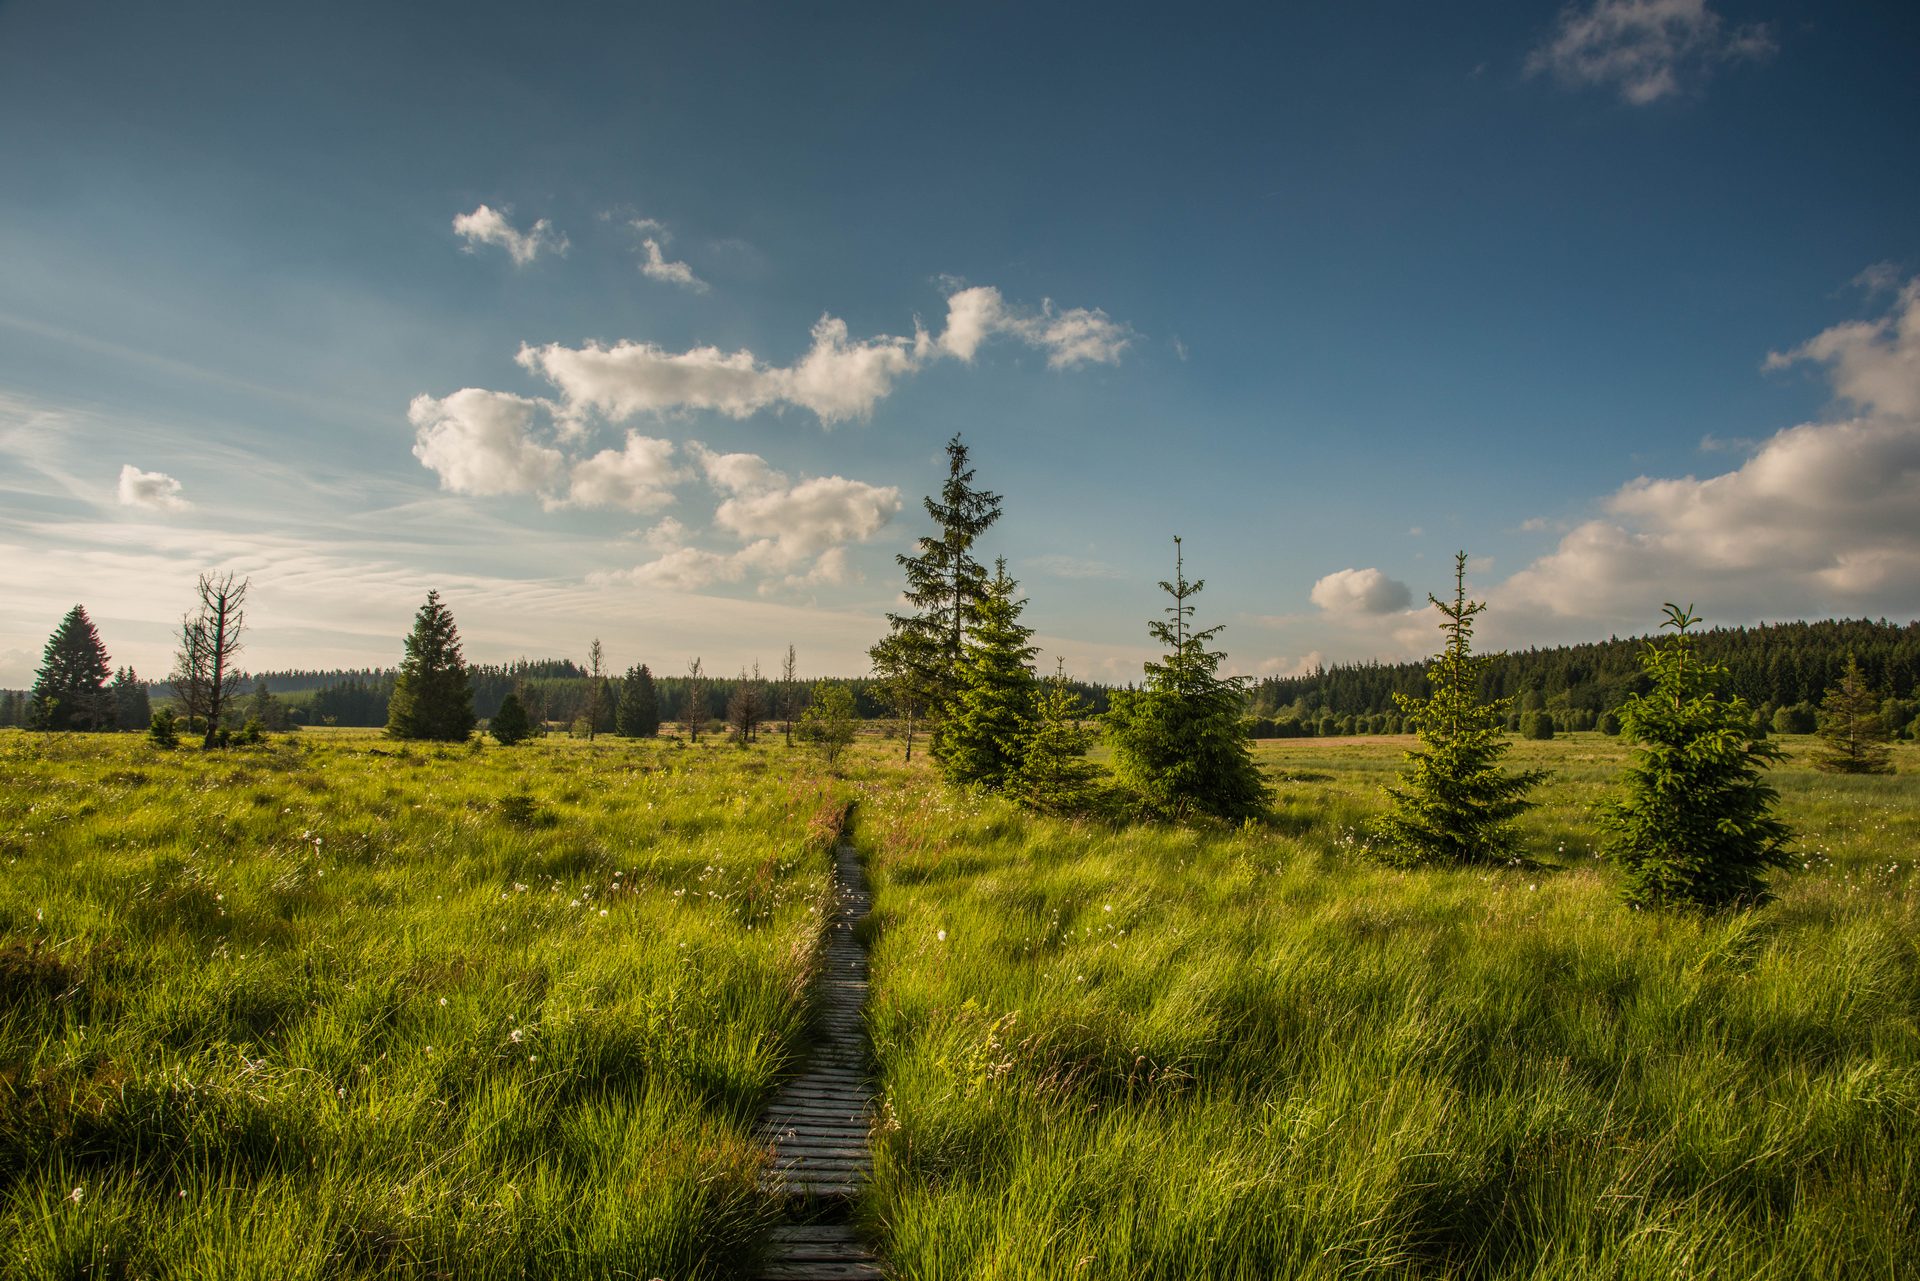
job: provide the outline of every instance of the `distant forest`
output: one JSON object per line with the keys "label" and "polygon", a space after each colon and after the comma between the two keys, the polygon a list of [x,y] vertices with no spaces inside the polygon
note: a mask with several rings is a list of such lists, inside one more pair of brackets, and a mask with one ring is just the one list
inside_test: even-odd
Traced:
{"label": "distant forest", "polygon": [[[1890,727],[1896,731],[1913,723],[1920,697],[1920,624],[1840,619],[1697,632],[1697,653],[1730,669],[1730,689],[1753,705],[1767,724],[1811,729],[1812,711],[1853,654],[1873,687],[1888,703]],[[1302,676],[1260,679],[1249,688],[1248,714],[1256,737],[1399,732],[1402,727],[1392,694],[1426,695],[1425,660],[1397,663],[1336,664]],[[1481,685],[1482,697],[1515,699],[1514,714],[1544,710],[1560,729],[1590,729],[1627,696],[1645,689],[1640,663],[1644,637],[1494,655]],[[263,681],[295,724],[383,727],[395,675],[391,669],[265,671],[244,677],[243,692]],[[566,727],[584,716],[589,703],[587,671],[571,660],[523,660],[471,668],[476,715],[490,719],[507,693],[517,689],[535,720]],[[663,718],[679,722],[686,717],[687,677],[653,671]],[[741,678],[709,676],[702,679],[704,712],[708,720],[719,720]],[[798,715],[812,682],[804,679],[787,691],[775,680],[762,680],[777,702],[774,722]],[[860,716],[872,719],[888,715],[873,679],[848,679]],[[18,691],[0,691],[0,725],[24,724],[25,697]],[[1094,714],[1106,710],[1109,686],[1072,681]],[[603,728],[609,728],[621,678],[610,675],[601,701]],[[152,685],[156,697],[167,698],[171,689],[162,681]]]}
{"label": "distant forest", "polygon": [[[1855,654],[1872,689],[1897,705],[1913,704],[1920,679],[1920,622],[1830,620],[1696,631],[1696,653],[1730,669],[1728,691],[1744,698],[1771,724],[1781,708],[1797,711],[1803,723]],[[1547,711],[1561,728],[1588,729],[1627,697],[1648,688],[1640,664],[1646,638],[1612,638],[1602,642],[1503,653],[1493,657],[1480,684],[1483,699],[1513,698],[1516,713]],[[1251,688],[1249,712],[1268,733],[1398,732],[1395,692],[1420,697],[1427,695],[1426,660],[1398,663],[1338,664],[1302,676],[1262,679]],[[1912,720],[1912,706],[1890,707],[1897,729]]]}

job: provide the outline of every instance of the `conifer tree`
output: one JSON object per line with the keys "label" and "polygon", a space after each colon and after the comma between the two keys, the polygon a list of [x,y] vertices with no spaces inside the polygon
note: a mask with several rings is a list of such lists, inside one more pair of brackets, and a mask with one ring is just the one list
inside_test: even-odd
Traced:
{"label": "conifer tree", "polygon": [[704,674],[702,659],[696,655],[689,662],[684,684],[684,717],[691,743],[697,744],[700,730],[706,723],[710,714],[707,679]]}
{"label": "conifer tree", "polygon": [[888,615],[890,635],[870,652],[876,671],[885,671],[896,701],[938,716],[945,714],[956,690],[965,637],[974,624],[988,584],[985,568],[971,553],[975,542],[1001,515],[1001,495],[976,488],[968,450],[957,433],[946,445],[950,473],[938,497],[927,496],[923,504],[937,531],[918,540],[916,553],[896,557],[908,580],[903,595],[916,612]]}
{"label": "conifer tree", "polygon": [[1033,631],[1018,621],[1026,600],[1014,597],[1017,582],[1006,573],[1005,560],[999,559],[979,605],[973,627],[964,644],[953,702],[936,738],[935,754],[949,782],[1000,790],[1017,776],[1032,727],[1036,684],[1031,664],[1037,648],[1028,643]]}
{"label": "conifer tree", "polygon": [[437,591],[431,591],[417,614],[389,702],[387,732],[393,738],[462,742],[472,733],[475,718],[469,673],[463,659],[457,629],[449,609],[440,601]]}
{"label": "conifer tree", "polygon": [[1625,796],[1601,809],[1600,820],[1605,836],[1600,852],[1625,870],[1624,898],[1635,907],[1689,906],[1712,910],[1766,901],[1765,869],[1785,865],[1790,829],[1772,814],[1778,793],[1761,776],[1761,767],[1782,758],[1781,748],[1752,736],[1752,711],[1743,699],[1719,696],[1727,669],[1696,656],[1688,629],[1698,618],[1669,602],[1664,626],[1676,629],[1663,643],[1648,642],[1642,659],[1650,691],[1628,698],[1619,710],[1624,734],[1639,747],[1625,774]]}
{"label": "conifer tree", "polygon": [[651,738],[658,734],[661,720],[658,693],[648,666],[641,664],[636,667],[630,668],[622,682],[617,713],[617,731],[626,737]]}
{"label": "conifer tree", "polygon": [[285,704],[272,692],[263,676],[257,680],[247,705],[247,718],[258,723],[263,730],[283,730],[287,728],[288,720]]}
{"label": "conifer tree", "polygon": [[139,678],[133,667],[129,665],[116,671],[110,691],[114,710],[115,728],[123,732],[139,732],[149,729],[153,717],[147,684]]}
{"label": "conifer tree", "polygon": [[1164,610],[1168,618],[1149,623],[1150,634],[1168,649],[1163,661],[1146,663],[1143,688],[1113,691],[1105,729],[1113,750],[1115,774],[1156,812],[1178,818],[1194,812],[1232,819],[1254,816],[1265,805],[1266,788],[1251,757],[1251,743],[1241,719],[1244,678],[1218,676],[1218,666],[1226,653],[1207,648],[1222,626],[1194,631],[1188,623],[1195,610],[1187,601],[1204,589],[1204,580],[1186,581],[1181,540],[1176,536],[1176,578],[1158,584],[1175,602]]}
{"label": "conifer tree", "polygon": [[1099,767],[1086,759],[1094,734],[1082,723],[1088,713],[1083,702],[1066,681],[1062,659],[1036,698],[1033,722],[1012,790],[1022,803],[1044,814],[1076,814],[1091,808],[1098,794]]}
{"label": "conifer tree", "polygon": [[587,738],[592,741],[601,728],[603,714],[612,712],[612,705],[606,694],[604,649],[598,637],[592,640],[588,653],[585,718],[587,725]]}
{"label": "conifer tree", "polygon": [[1393,695],[1418,738],[1398,787],[1386,788],[1391,808],[1372,825],[1371,835],[1383,859],[1400,865],[1485,863],[1514,856],[1519,844],[1511,822],[1532,805],[1526,796],[1546,775],[1541,771],[1504,772],[1498,765],[1510,745],[1502,736],[1511,699],[1480,703],[1476,689],[1489,660],[1472,654],[1473,621],[1486,604],[1468,600],[1463,586],[1467,555],[1463,550],[1456,555],[1456,594],[1449,604],[1429,594],[1429,601],[1444,615],[1445,646],[1428,667],[1429,698],[1416,698],[1397,692]]}
{"label": "conifer tree", "polygon": [[36,729],[54,731],[90,731],[114,728],[113,704],[105,689],[111,670],[108,656],[83,606],[76,604],[64,617],[47,642],[32,691],[31,725]]}
{"label": "conifer tree", "polygon": [[1818,731],[1823,742],[1815,761],[1817,768],[1834,773],[1885,774],[1893,772],[1887,732],[1878,697],[1871,691],[1854,654],[1850,652],[1841,679],[1829,688],[1819,710]]}
{"label": "conifer tree", "polygon": [[489,723],[488,732],[503,746],[513,746],[525,741],[532,736],[531,722],[524,705],[515,692],[509,692],[503,699],[500,707]]}

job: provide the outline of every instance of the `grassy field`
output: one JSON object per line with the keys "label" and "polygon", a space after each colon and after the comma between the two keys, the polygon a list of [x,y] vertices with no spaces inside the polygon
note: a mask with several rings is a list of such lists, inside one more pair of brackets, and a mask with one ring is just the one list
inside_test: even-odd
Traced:
{"label": "grassy field", "polygon": [[1271,823],[1232,830],[1039,821],[998,800],[952,794],[888,742],[862,743],[843,781],[786,748],[548,740],[515,750],[405,747],[368,735],[307,733],[254,750],[161,753],[132,738],[0,736],[0,1273],[30,1277],[716,1277],[746,1274],[774,1209],[756,1189],[751,1119],[802,1049],[831,830],[847,797],[875,885],[872,1029],[883,1095],[874,1184],[858,1210],[901,1277],[1900,1277],[1920,1270],[1920,750],[1903,746],[1897,778],[1837,779],[1789,764],[1775,773],[1801,851],[1771,907],[1713,921],[1629,913],[1593,853],[1591,812],[1616,779],[1624,749],[1595,735],[1516,745],[1515,760],[1555,770],[1526,826],[1532,865],[1464,872],[1390,872],[1367,859],[1361,834],[1404,744],[1396,740],[1282,740],[1259,750],[1278,797]]}
{"label": "grassy field", "polygon": [[260,750],[161,752],[130,736],[0,736],[0,1274],[12,1277],[728,1277],[747,1265],[772,1209],[758,1192],[750,1123],[799,1043],[839,793],[781,756],[655,745],[549,743],[525,749],[401,747],[370,735],[307,733]]}
{"label": "grassy field", "polygon": [[1237,831],[1113,830],[1031,820],[994,800],[966,799],[885,777],[869,787],[859,827],[876,884],[874,1030],[887,1100],[873,1193],[862,1209],[905,1277],[1107,1277],[1899,1277],[1920,1274],[1920,784],[1911,748],[1896,779],[1838,779],[1790,765],[1775,775],[1801,837],[1799,866],[1778,878],[1779,903],[1753,913],[1710,921],[1629,914],[1592,851],[1591,807],[1606,795],[1624,754],[1616,740],[1583,736],[1516,747],[1516,760],[1556,771],[1526,829],[1538,865],[1489,871],[1395,873],[1366,858],[1360,832],[1404,745],[1390,740],[1287,740],[1261,749],[1279,796],[1275,825]]}

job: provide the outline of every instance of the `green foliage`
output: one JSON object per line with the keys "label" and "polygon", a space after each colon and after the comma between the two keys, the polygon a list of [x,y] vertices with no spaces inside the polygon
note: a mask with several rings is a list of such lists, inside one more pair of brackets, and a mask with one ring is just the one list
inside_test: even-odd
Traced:
{"label": "green foliage", "polygon": [[263,677],[258,680],[247,704],[246,714],[249,719],[259,722],[265,731],[282,731],[288,729],[290,724],[288,711],[284,702],[271,692]]}
{"label": "green foliage", "polygon": [[1069,686],[1062,665],[1057,665],[1054,677],[1044,683],[1035,700],[1031,729],[1021,754],[1019,768],[1012,782],[1012,792],[1025,806],[1045,814],[1061,815],[1082,813],[1092,808],[1099,797],[1100,768],[1085,758],[1095,737],[1084,723],[1088,714],[1085,704]]}
{"label": "green foliage", "polygon": [[76,604],[64,617],[47,642],[32,691],[31,726],[46,731],[91,731],[115,728],[115,709],[105,689],[111,670],[107,653],[83,606]]}
{"label": "green foliage", "polygon": [[1552,715],[1545,711],[1534,711],[1523,714],[1521,722],[1521,736],[1531,740],[1551,740],[1556,732],[1556,724]]}
{"label": "green foliage", "polygon": [[1773,716],[1771,728],[1774,733],[1785,734],[1811,734],[1817,731],[1817,713],[1811,705],[1803,702],[1777,708]]}
{"label": "green foliage", "polygon": [[1386,788],[1391,808],[1372,827],[1371,834],[1381,858],[1399,865],[1486,863],[1512,858],[1520,851],[1513,821],[1532,806],[1527,796],[1545,777],[1538,771],[1503,772],[1499,763],[1510,746],[1501,734],[1509,708],[1506,700],[1483,702],[1476,696],[1477,681],[1488,660],[1472,653],[1473,621],[1486,604],[1468,600],[1464,589],[1465,551],[1456,555],[1456,592],[1451,604],[1429,594],[1429,600],[1444,616],[1445,645],[1429,666],[1430,698],[1394,695],[1420,742],[1406,757],[1408,764],[1399,787]]}
{"label": "green foliage", "polygon": [[1841,680],[1829,689],[1819,714],[1819,731],[1824,744],[1816,759],[1819,768],[1834,773],[1883,774],[1892,772],[1891,756],[1887,743],[1888,736],[1878,697],[1872,692],[1855,658],[1851,654]]}
{"label": "green foliage", "polygon": [[1176,536],[1176,578],[1159,585],[1175,602],[1165,610],[1168,619],[1149,623],[1150,635],[1168,649],[1162,661],[1145,663],[1145,682],[1140,689],[1113,692],[1105,723],[1118,781],[1138,794],[1151,811],[1176,818],[1196,813],[1237,820],[1256,815],[1266,803],[1266,789],[1252,760],[1251,745],[1241,719],[1243,678],[1217,675],[1224,652],[1207,648],[1222,626],[1192,631],[1188,625],[1195,608],[1186,602],[1204,588],[1204,580],[1186,581],[1180,539]]}
{"label": "green foliage", "polygon": [[498,710],[489,722],[489,733],[503,746],[513,746],[532,738],[532,725],[524,705],[516,694],[510,692],[505,696]]}
{"label": "green foliage", "polygon": [[937,734],[934,753],[946,778],[953,783],[997,790],[1008,786],[1019,772],[1033,722],[1036,684],[1031,664],[1037,648],[1028,643],[1033,631],[1019,622],[1025,600],[1015,598],[1016,581],[1007,576],[1004,558],[996,563],[995,577],[987,583],[972,629],[965,641],[953,703]]}
{"label": "green foliage", "polygon": [[977,620],[988,582],[984,566],[973,556],[973,545],[1001,514],[1001,495],[976,488],[968,450],[957,433],[945,446],[950,471],[938,498],[928,495],[923,504],[937,531],[918,540],[916,553],[896,557],[907,579],[903,595],[915,612],[888,615],[890,634],[869,653],[876,671],[884,673],[894,706],[910,708],[903,715],[926,714],[944,715],[956,693],[965,637]]}
{"label": "green foliage", "polygon": [[108,692],[114,711],[114,728],[124,732],[138,732],[149,728],[153,716],[147,685],[130,665],[117,670]]}
{"label": "green foliage", "polygon": [[467,669],[463,661],[457,629],[450,611],[433,591],[416,615],[415,624],[405,643],[405,654],[389,701],[387,731],[389,737],[418,740],[461,741],[470,735],[476,721]]}
{"label": "green foliage", "polygon": [[830,769],[837,765],[842,755],[853,741],[856,727],[855,705],[852,693],[845,684],[835,681],[822,681],[815,685],[810,703],[803,715],[800,730],[801,738],[816,749]]}
{"label": "green foliage", "polygon": [[1687,630],[1698,619],[1670,602],[1665,608],[1674,634],[1663,643],[1648,642],[1643,660],[1651,691],[1628,700],[1621,709],[1624,733],[1638,748],[1625,774],[1625,795],[1601,809],[1602,853],[1625,871],[1624,899],[1635,907],[1694,907],[1713,910],[1758,904],[1768,898],[1764,872],[1785,865],[1789,828],[1772,814],[1778,794],[1761,776],[1761,767],[1783,758],[1779,747],[1751,736],[1752,714],[1744,700],[1719,695],[1726,669],[1697,657]]}
{"label": "green foliage", "polygon": [[176,748],[179,742],[180,726],[172,708],[164,706],[151,714],[148,733],[151,743],[162,748]]}
{"label": "green foliage", "polygon": [[621,735],[632,738],[653,738],[659,733],[661,718],[659,696],[650,670],[645,663],[629,669],[621,684],[617,713],[617,730]]}

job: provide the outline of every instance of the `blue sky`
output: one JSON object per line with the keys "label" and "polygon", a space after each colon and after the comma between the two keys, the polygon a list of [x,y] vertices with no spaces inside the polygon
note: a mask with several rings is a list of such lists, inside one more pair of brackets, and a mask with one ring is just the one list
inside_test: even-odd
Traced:
{"label": "blue sky", "polygon": [[1414,607],[1468,548],[1491,644],[1528,645],[1649,629],[1664,599],[1692,600],[1713,622],[1920,611],[1920,33],[1912,6],[1581,0],[1576,4],[1265,6],[1176,13],[1163,9],[690,6],[686,12],[602,6],[0,4],[0,684],[24,685],[59,614],[84,601],[116,658],[159,675],[196,573],[231,568],[255,581],[248,656],[254,666],[387,665],[429,587],[451,601],[472,658],[581,653],[597,634],[615,661],[727,671],[796,646],[809,673],[857,673],[900,584],[892,557],[920,534],[944,439],[960,430],[1007,511],[982,550],[1008,556],[1048,654],[1105,680],[1135,676],[1178,532],[1238,671],[1427,652],[1433,619]]}

